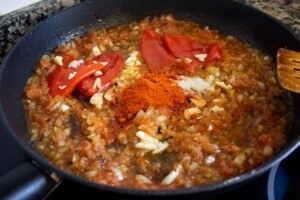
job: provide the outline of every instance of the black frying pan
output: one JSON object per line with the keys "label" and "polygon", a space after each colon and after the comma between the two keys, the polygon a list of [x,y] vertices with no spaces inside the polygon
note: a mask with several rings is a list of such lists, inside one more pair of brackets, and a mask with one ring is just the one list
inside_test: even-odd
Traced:
{"label": "black frying pan", "polygon": [[[257,10],[236,2],[220,0],[201,0],[196,1],[180,0],[89,0],[47,19],[38,25],[19,42],[7,57],[1,69],[0,92],[0,114],[1,122],[5,128],[4,132],[8,132],[32,159],[37,164],[48,171],[53,171],[62,177],[99,190],[136,195],[154,195],[159,196],[193,194],[209,196],[218,194],[243,184],[263,173],[291,153],[298,146],[300,139],[300,124],[299,95],[291,94],[294,101],[294,119],[287,138],[287,142],[277,155],[263,165],[251,171],[227,180],[208,185],[190,188],[169,190],[141,190],[97,184],[64,171],[53,165],[37,152],[32,145],[29,138],[22,101],[23,89],[27,80],[33,71],[41,56],[46,52],[50,51],[67,40],[84,33],[89,29],[96,26],[101,27],[107,27],[145,18],[145,17],[171,13],[178,19],[192,20],[203,25],[207,25],[219,30],[224,33],[234,35],[246,42],[268,54],[274,58],[277,49],[281,47],[287,47],[294,50],[300,50],[300,40],[281,24],[274,19]],[[13,197],[17,194],[26,195],[30,198],[38,198],[56,183],[37,167],[26,163],[24,163],[0,179],[0,195]],[[102,19],[101,24],[97,19]]]}

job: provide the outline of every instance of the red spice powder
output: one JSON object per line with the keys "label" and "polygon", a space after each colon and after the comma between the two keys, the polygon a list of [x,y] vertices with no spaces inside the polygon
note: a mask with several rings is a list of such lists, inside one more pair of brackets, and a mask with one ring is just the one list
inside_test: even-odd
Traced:
{"label": "red spice powder", "polygon": [[129,87],[125,89],[118,102],[116,108],[116,117],[119,122],[124,122],[128,120],[133,118],[138,111],[142,109],[145,111],[149,106],[158,107],[167,107],[172,108],[176,105],[184,103],[186,98],[182,89],[167,75],[159,74],[147,73],[143,78],[139,79]]}

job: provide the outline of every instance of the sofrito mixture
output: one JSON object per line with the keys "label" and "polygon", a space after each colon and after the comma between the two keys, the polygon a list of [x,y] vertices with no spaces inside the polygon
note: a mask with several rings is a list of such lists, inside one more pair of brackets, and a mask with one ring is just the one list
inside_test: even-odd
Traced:
{"label": "sofrito mixture", "polygon": [[202,27],[192,22],[176,20],[167,15],[104,29],[94,30],[79,38],[74,39],[59,47],[53,52],[42,57],[33,75],[28,81],[24,91],[24,101],[32,142],[41,153],[54,164],[62,169],[97,183],[116,186],[146,189],[169,189],[198,186],[224,180],[248,171],[262,164],[272,157],[285,142],[286,134],[290,120],[291,102],[287,92],[280,88],[275,76],[273,60],[256,49],[232,36],[225,36],[207,27]]}

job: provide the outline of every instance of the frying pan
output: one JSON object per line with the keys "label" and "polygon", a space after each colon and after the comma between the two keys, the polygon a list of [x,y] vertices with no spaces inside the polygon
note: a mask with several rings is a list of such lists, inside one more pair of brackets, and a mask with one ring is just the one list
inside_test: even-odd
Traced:
{"label": "frying pan", "polygon": [[54,16],[45,20],[24,36],[22,40],[18,43],[6,58],[1,69],[0,90],[0,117],[3,128],[3,133],[11,135],[14,139],[33,160],[18,166],[0,179],[0,196],[9,198],[39,198],[58,183],[49,177],[49,172],[55,172],[59,176],[98,190],[124,194],[150,196],[165,196],[195,194],[199,197],[201,196],[210,197],[244,184],[261,174],[286,157],[298,146],[300,139],[300,109],[299,95],[291,93],[294,105],[293,112],[293,121],[288,132],[286,144],[277,152],[276,156],[264,164],[244,174],[222,181],[208,185],[189,188],[168,190],[141,190],[97,184],[62,170],[52,164],[40,154],[36,150],[30,141],[22,101],[23,91],[26,81],[31,75],[37,63],[42,55],[69,40],[83,34],[93,27],[107,27],[142,19],[149,16],[157,16],[163,14],[173,14],[175,18],[193,21],[202,25],[207,25],[218,30],[222,33],[233,35],[259,49],[274,58],[277,48],[285,47],[295,50],[300,50],[300,43],[298,38],[279,22],[255,9],[233,1],[209,0],[194,1],[179,0],[89,0],[65,10]]}

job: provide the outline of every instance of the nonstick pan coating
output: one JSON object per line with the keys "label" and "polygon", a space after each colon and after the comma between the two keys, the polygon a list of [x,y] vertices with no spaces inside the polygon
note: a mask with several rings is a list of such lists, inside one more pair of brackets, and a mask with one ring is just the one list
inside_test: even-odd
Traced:
{"label": "nonstick pan coating", "polygon": [[274,58],[277,49],[281,47],[287,47],[294,50],[299,50],[300,44],[299,39],[280,23],[259,11],[236,2],[232,1],[210,0],[193,1],[181,0],[89,0],[67,9],[52,17],[45,20],[27,34],[23,38],[14,48],[7,57],[2,67],[0,85],[1,122],[9,133],[31,158],[48,170],[56,172],[61,176],[79,183],[102,190],[121,193],[143,195],[161,195],[204,194],[209,195],[233,188],[235,186],[243,184],[264,172],[284,158],[296,148],[300,140],[300,135],[297,130],[300,130],[299,111],[299,95],[292,94],[294,105],[294,112],[293,123],[288,135],[286,144],[275,157],[263,165],[251,171],[224,181],[208,185],[182,189],[166,190],[141,190],[97,184],[66,172],[53,165],[35,150],[30,141],[22,102],[24,86],[42,55],[68,40],[83,34],[88,30],[95,27],[107,27],[142,19],[149,16],[158,16],[162,14],[172,14],[175,18],[193,21],[203,25],[207,25],[225,34],[233,35],[259,49]]}

